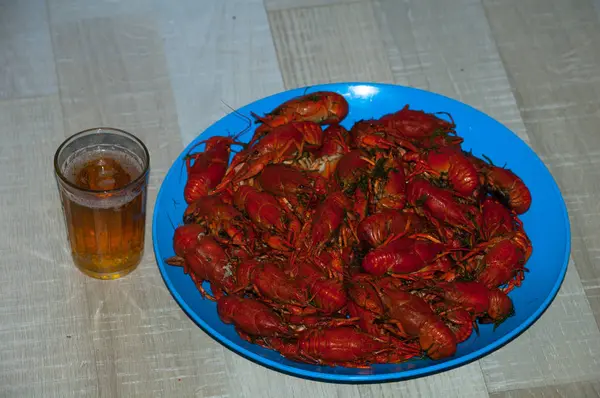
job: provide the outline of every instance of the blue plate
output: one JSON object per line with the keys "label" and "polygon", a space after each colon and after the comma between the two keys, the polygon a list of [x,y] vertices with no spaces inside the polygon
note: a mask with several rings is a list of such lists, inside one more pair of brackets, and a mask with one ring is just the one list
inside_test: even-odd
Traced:
{"label": "blue plate", "polygon": [[[515,338],[538,319],[554,298],[565,276],[570,252],[570,227],[565,204],[558,187],[548,170],[535,153],[520,139],[500,123],[470,106],[444,96],[417,89],[393,85],[356,82],[328,84],[296,89],[273,95],[239,109],[240,114],[249,115],[251,111],[262,116],[283,102],[306,92],[328,90],[342,94],[350,104],[349,114],[342,124],[348,128],[358,120],[375,118],[398,110],[408,103],[412,109],[421,109],[427,112],[445,111],[451,114],[456,124],[458,135],[464,138],[463,148],[479,156],[485,154],[497,165],[506,165],[522,178],[531,191],[532,203],[530,210],[521,217],[533,245],[533,253],[526,266],[530,270],[521,286],[510,293],[517,313],[494,330],[492,325],[481,325],[479,335],[473,334],[469,339],[459,345],[455,356],[442,361],[416,360],[400,364],[376,365],[369,369],[357,369],[321,366],[297,363],[283,358],[279,353],[249,343],[239,338],[232,326],[224,324],[217,315],[215,303],[202,298],[191,279],[179,268],[166,265],[164,260],[173,255],[172,239],[174,231],[172,221],[179,225],[186,205],[182,195],[186,176],[183,158],[194,144],[209,137],[242,131],[248,123],[233,112],[211,126],[186,148],[173,164],[161,186],[155,206],[153,222],[153,242],[156,259],[165,283],[175,299],[188,315],[208,334],[233,351],[264,366],[292,375],[322,381],[354,383],[392,381],[428,375],[463,365],[492,352]],[[248,142],[256,125],[239,139]]]}

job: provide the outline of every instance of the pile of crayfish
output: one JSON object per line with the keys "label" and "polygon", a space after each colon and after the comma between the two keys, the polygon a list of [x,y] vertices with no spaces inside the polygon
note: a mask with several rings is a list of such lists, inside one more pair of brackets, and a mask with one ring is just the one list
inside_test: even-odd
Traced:
{"label": "pile of crayfish", "polygon": [[436,360],[454,356],[458,345],[478,330],[478,324],[499,324],[515,313],[508,292],[522,284],[532,247],[519,216],[529,209],[532,195],[522,180],[509,169],[497,166],[462,149],[463,139],[457,135],[451,115],[410,109],[408,105],[389,115],[355,122],[349,130],[341,125],[350,110],[346,99],[337,93],[322,91],[293,98],[263,116],[251,114],[257,127],[249,143],[240,143],[235,136],[214,136],[202,142],[205,150],[186,156],[187,178],[183,193],[187,204],[182,224],[174,229],[174,255],[166,263],[183,268],[206,299],[215,300],[220,320],[233,325],[242,339],[275,350],[291,360],[331,366],[360,367],[427,357]]}

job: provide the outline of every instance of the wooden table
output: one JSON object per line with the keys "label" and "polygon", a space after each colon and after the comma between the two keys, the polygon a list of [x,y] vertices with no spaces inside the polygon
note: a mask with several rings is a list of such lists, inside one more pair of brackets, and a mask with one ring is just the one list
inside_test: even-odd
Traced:
{"label": "wooden table", "polygon": [[[0,5],[0,195],[2,235],[0,241],[0,397],[259,397],[595,397],[600,395],[600,190],[600,0],[301,0],[97,0],[1,0]],[[149,209],[153,208],[158,187],[175,157],[199,132],[230,111],[220,100],[235,108],[285,89],[312,84],[351,80],[389,82],[435,91],[466,102],[496,118],[527,141],[548,166],[560,185],[569,209],[573,233],[572,261],[558,297],[538,322],[509,345],[476,362],[445,373],[405,382],[379,385],[337,385],[307,381],[268,370],[230,352],[202,332],[175,303],[160,277],[150,243],[138,271],[119,281],[105,282],[85,277],[71,265],[52,167],[52,154],[64,138],[83,129],[98,125],[119,127],[139,135],[150,148],[152,161]],[[151,242],[149,216],[146,240]]]}

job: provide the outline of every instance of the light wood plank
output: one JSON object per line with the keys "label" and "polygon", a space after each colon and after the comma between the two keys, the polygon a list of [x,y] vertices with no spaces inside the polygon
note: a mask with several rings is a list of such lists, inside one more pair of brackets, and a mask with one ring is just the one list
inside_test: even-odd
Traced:
{"label": "light wood plank", "polygon": [[193,0],[187,0],[174,7],[167,1],[161,1],[157,10],[164,42],[169,74],[172,84],[184,146],[213,123],[232,111],[222,101],[235,109],[261,98],[283,90],[283,83],[265,10],[261,0],[235,0],[200,2]]}
{"label": "light wood plank", "polygon": [[594,8],[598,16],[598,17],[600,21],[600,0],[591,0]]}
{"label": "light wood plank", "polygon": [[[600,50],[596,44],[600,38],[600,24],[590,1],[573,1],[568,4],[558,1],[545,2],[528,0],[507,6],[506,2],[485,1],[486,9],[500,50],[515,85],[523,116],[532,140],[532,145],[548,166],[559,184],[568,207],[572,225],[573,256],[596,322],[600,322],[600,273],[598,252],[600,248],[600,208],[597,201],[597,186],[591,182],[600,179],[597,164],[600,160],[600,138],[597,133],[597,127],[600,120],[600,107],[598,100],[600,93]],[[571,362],[581,377],[585,374],[587,379],[600,379],[597,358],[594,367],[589,367],[589,360],[576,357]],[[580,338],[583,350],[589,343]],[[573,380],[567,374],[561,380]],[[578,330],[579,326],[571,325],[571,330]]]}
{"label": "light wood plank", "polygon": [[445,398],[475,398],[488,397],[488,395],[481,370],[477,363],[472,363],[460,368],[456,369],[436,375],[419,379],[409,380],[403,382],[384,384],[379,384],[360,386],[361,397],[366,398],[425,397],[435,397],[442,396]]}
{"label": "light wood plank", "polygon": [[34,0],[30,1],[0,1],[0,99],[20,98],[57,93],[57,86],[52,49],[44,0]]}
{"label": "light wood plank", "polygon": [[377,0],[375,4],[378,24],[381,28],[382,34],[396,83],[433,91],[462,101],[482,111],[499,120],[524,140],[529,140],[501,60],[497,50],[481,5],[478,0],[462,0],[451,2]]}
{"label": "light wood plank", "polygon": [[[103,1],[86,4],[73,0],[50,0],[66,129],[62,126],[57,99],[52,97],[0,103],[0,119],[9,132],[22,133],[7,139],[15,146],[0,148],[0,161],[5,172],[0,178],[0,199],[6,209],[17,194],[26,217],[0,216],[12,229],[0,245],[10,284],[0,286],[0,325],[0,356],[0,396],[282,396],[440,396],[487,396],[477,362],[444,374],[406,382],[371,386],[338,386],[301,380],[264,369],[222,348],[192,324],[171,299],[160,278],[150,248],[140,269],[122,281],[103,283],[84,278],[72,267],[65,245],[60,210],[51,176],[41,173],[41,161],[47,161],[62,138],[90,125],[108,124],[121,126],[143,137],[151,148],[153,161],[152,196],[181,146],[177,130],[181,129],[184,143],[228,111],[219,100],[236,107],[284,88],[275,59],[266,16],[259,1],[193,2],[177,8],[164,2]],[[597,142],[593,140],[598,113],[592,101],[598,98],[597,26],[588,3],[579,0],[571,4],[553,2],[552,7],[530,0],[520,8],[489,0],[488,13],[522,111],[534,148],[542,155],[566,193],[574,228],[574,257],[578,268],[572,266],[558,298],[539,323],[517,340],[482,362],[493,396],[516,396],[598,396],[598,386],[590,383],[553,387],[534,386],[597,378],[598,331],[592,319],[598,293],[597,252],[597,209],[592,188],[585,181],[596,181]],[[526,139],[525,130],[478,1],[465,1],[447,7],[444,3],[379,1],[374,18],[369,1],[362,4],[339,4],[271,13],[271,22],[278,30],[277,46],[288,62],[284,74],[287,87],[339,80],[391,80],[439,91],[467,102],[497,118]],[[0,3],[0,98],[16,98],[55,92],[50,48],[37,30],[45,25],[41,1]],[[379,61],[372,65],[348,52],[374,44]],[[21,131],[35,131],[45,145],[27,153],[32,136]],[[249,47],[260,42],[271,49],[254,55]],[[350,35],[351,51],[338,45]],[[590,131],[571,142],[572,131]],[[578,270],[593,307],[583,295]],[[344,25],[364,27],[357,34]],[[39,248],[31,249],[32,236],[39,241]],[[33,157],[23,170],[13,168]],[[377,37],[383,37],[385,46],[378,44]],[[35,47],[43,50],[18,52]]]}
{"label": "light wood plank", "polygon": [[[525,121],[531,134],[534,147],[551,170],[561,188],[568,206],[573,227],[573,254],[588,298],[593,308],[596,319],[600,325],[600,209],[597,199],[598,189],[596,184],[590,182],[600,180],[600,136],[597,131],[600,114],[600,48],[597,44],[600,39],[600,23],[589,0],[572,1],[568,4],[558,1],[545,2],[528,0],[524,2],[514,2],[515,7],[506,7],[505,2],[487,1],[486,6],[501,51],[516,86]],[[539,7],[543,4],[545,10],[542,14]]]}
{"label": "light wood plank", "polygon": [[267,10],[270,11],[294,8],[305,8],[318,6],[322,6],[345,3],[345,4],[366,0],[264,0],[264,3]]}
{"label": "light wood plank", "polygon": [[584,382],[572,383],[555,386],[531,388],[510,391],[491,394],[490,398],[595,398],[600,397],[600,384],[599,380],[594,382]]}
{"label": "light wood plank", "polygon": [[392,82],[393,79],[370,1],[309,8],[302,8],[269,12],[269,19],[286,88],[291,88],[324,83],[346,81],[365,81]]}
{"label": "light wood plank", "polygon": [[58,192],[53,173],[52,159],[54,152],[65,137],[59,100],[57,95],[0,102],[0,123],[3,127],[3,143],[0,149],[0,204],[4,210],[0,213],[0,221],[4,227],[0,240],[0,273],[4,276],[0,288],[0,396],[89,397],[97,396],[98,385],[94,348],[89,330],[91,325],[87,315],[88,304],[84,288],[86,278],[72,266],[69,252],[64,246],[66,237]]}
{"label": "light wood plank", "polygon": [[167,67],[160,36],[154,21],[144,18],[129,16],[110,18],[84,19],[78,22],[51,24],[57,61],[61,98],[67,135],[88,127],[100,125],[118,126],[140,136],[150,150],[152,167],[149,190],[145,256],[138,269],[123,280],[105,282],[87,279],[84,287],[89,307],[87,315],[91,321],[88,333],[92,336],[97,359],[96,364],[102,396],[189,396],[199,391],[206,397],[223,396],[225,379],[222,349],[196,327],[175,303],[160,277],[151,248],[151,216],[157,190],[172,161],[181,150],[175,107],[167,74]]}
{"label": "light wood plank", "polygon": [[47,0],[48,13],[50,18],[51,23],[56,24],[67,23],[83,19],[94,18],[124,17],[128,15],[136,16],[143,15],[151,15],[156,7],[156,1],[140,0],[96,0],[92,1],[72,0]]}
{"label": "light wood plank", "polygon": [[[475,0],[463,0],[458,3],[380,0],[376,4],[376,11],[396,81],[401,84],[412,85],[444,94],[472,105],[500,121],[526,141],[530,141],[507,75],[494,41],[481,4]],[[527,332],[504,348],[480,361],[489,391],[493,391],[579,379],[589,379],[597,370],[595,356],[600,345],[600,335],[594,322],[576,269],[572,266],[559,296],[542,319]],[[510,26],[509,20],[503,20],[504,26]],[[549,359],[558,357],[561,361]],[[574,321],[578,326],[572,327]]]}
{"label": "light wood plank", "polygon": [[230,352],[226,357],[228,375],[233,378],[229,391],[232,397],[295,397],[299,398],[308,397],[332,397],[357,398],[361,397],[356,385],[343,385],[311,381],[278,373],[255,364]]}
{"label": "light wood plank", "polygon": [[559,384],[570,382],[595,380],[600,377],[600,334],[593,318],[593,314],[584,292],[575,266],[571,260],[568,272],[558,295],[550,307],[534,325],[511,343],[479,361],[483,370],[489,391],[494,392]]}

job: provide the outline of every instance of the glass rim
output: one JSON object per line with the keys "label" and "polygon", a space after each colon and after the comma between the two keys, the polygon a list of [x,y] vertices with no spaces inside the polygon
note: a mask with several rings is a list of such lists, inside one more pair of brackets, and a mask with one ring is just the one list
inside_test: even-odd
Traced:
{"label": "glass rim", "polygon": [[[143,141],[133,134],[121,129],[110,127],[94,127],[76,133],[67,138],[60,144],[55,153],[53,162],[54,164],[55,173],[60,179],[64,183],[70,187],[85,193],[96,194],[111,194],[121,192],[126,190],[137,184],[145,178],[148,173],[150,166],[150,156],[147,148]],[[131,139],[141,146],[145,155],[147,160],[143,166],[144,166],[140,175],[124,186],[119,188],[115,188],[106,190],[97,190],[85,188],[82,188],[69,181],[60,169],[58,162],[59,155],[67,144],[79,138],[80,135],[99,130],[118,132],[124,134],[126,137]]]}

